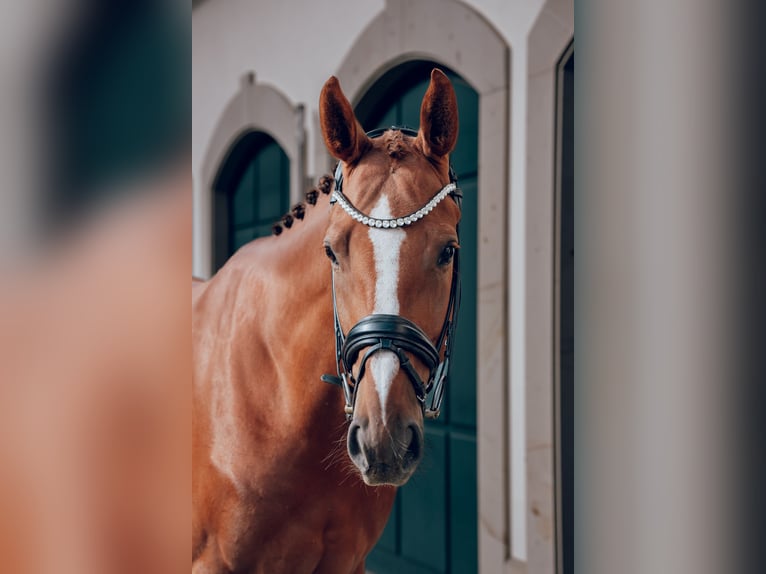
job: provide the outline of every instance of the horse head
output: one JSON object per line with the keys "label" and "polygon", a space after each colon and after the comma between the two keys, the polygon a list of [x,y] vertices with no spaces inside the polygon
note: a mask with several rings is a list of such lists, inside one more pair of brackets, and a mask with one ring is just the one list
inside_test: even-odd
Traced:
{"label": "horse head", "polygon": [[[328,151],[340,161],[336,181],[342,176],[342,191],[337,189],[323,245],[332,267],[340,364],[345,362],[347,412],[351,418],[347,438],[348,454],[368,485],[405,484],[423,456],[425,399],[435,372],[438,379],[445,364],[445,327],[453,321],[455,312],[456,253],[459,248],[457,229],[460,216],[459,202],[444,198],[458,191],[450,179],[449,154],[457,143],[458,113],[455,94],[449,79],[440,71],[435,69],[420,108],[420,128],[417,133],[391,129],[373,138],[365,134],[336,78],[330,78],[323,87],[319,108],[322,131]],[[353,327],[344,333],[340,325]]]}

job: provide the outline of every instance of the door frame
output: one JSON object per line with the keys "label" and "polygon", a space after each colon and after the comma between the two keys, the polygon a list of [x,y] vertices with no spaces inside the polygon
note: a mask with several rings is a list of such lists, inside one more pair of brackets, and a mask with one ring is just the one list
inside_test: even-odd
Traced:
{"label": "door frame", "polygon": [[525,319],[524,334],[525,340],[527,476],[527,573],[557,573],[557,533],[558,529],[556,463],[556,375],[559,359],[556,355],[558,327],[556,323],[556,271],[557,123],[557,80],[559,61],[574,37],[574,7],[571,1],[546,0],[528,36],[527,55],[527,123],[525,216]]}

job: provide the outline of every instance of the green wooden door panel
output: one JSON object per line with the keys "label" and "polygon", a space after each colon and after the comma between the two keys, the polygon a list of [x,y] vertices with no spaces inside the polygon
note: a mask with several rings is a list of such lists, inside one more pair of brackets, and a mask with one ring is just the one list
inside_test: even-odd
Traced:
{"label": "green wooden door panel", "polygon": [[255,163],[251,162],[245,170],[241,180],[232,197],[231,204],[230,220],[234,227],[239,227],[248,225],[255,217],[255,194],[251,192],[255,187]]}
{"label": "green wooden door panel", "polygon": [[420,106],[424,95],[428,87],[428,80],[423,80],[411,88],[403,95],[399,104],[401,108],[401,123],[406,126],[417,129],[420,121]]}
{"label": "green wooden door panel", "polygon": [[229,150],[214,179],[214,216],[213,245],[215,270],[219,269],[238,248],[256,238],[270,235],[272,226],[288,209],[290,184],[289,159],[274,139],[264,132],[250,131],[241,135]]}
{"label": "green wooden door panel", "polygon": [[[402,125],[401,114],[401,105],[393,105],[388,111],[378,122],[378,127],[389,127],[395,125]],[[364,128],[368,131],[376,128]]]}
{"label": "green wooden door panel", "polygon": [[258,201],[258,211],[257,216],[260,221],[276,221],[285,213],[287,206],[283,196],[283,185],[288,184],[284,190],[289,192],[289,167],[287,157],[275,141],[261,149],[254,160],[258,173],[257,193]]}
{"label": "green wooden door panel", "polygon": [[451,155],[451,160],[461,179],[462,185],[462,177],[476,174],[478,165],[478,107],[479,101],[478,94],[462,79],[451,77],[458,101],[459,111],[459,136],[457,144]]}
{"label": "green wooden door panel", "polygon": [[[368,558],[367,569],[376,574],[469,574],[477,572],[477,560],[476,393],[476,322],[478,235],[478,94],[456,74],[448,73],[459,98],[460,130],[457,146],[451,157],[464,197],[461,225],[461,269],[463,293],[451,373],[440,419],[426,422],[426,450],[421,466],[407,484],[399,490],[389,521],[378,544]],[[408,62],[388,73],[375,84],[356,108],[365,130],[396,125],[418,129],[421,100],[428,86],[428,77],[435,64],[428,62]]]}
{"label": "green wooden door panel", "polygon": [[398,497],[396,498],[392,511],[383,533],[378,542],[376,548],[390,553],[395,554],[399,551],[398,544],[398,525],[400,521],[399,517],[400,513],[400,501]]}
{"label": "green wooden door panel", "polygon": [[478,204],[476,200],[477,188],[476,176],[471,176],[464,179],[459,177],[459,182],[465,197],[473,200],[464,200],[461,222],[460,256],[462,291],[461,307],[458,316],[458,327],[455,339],[454,360],[450,370],[447,395],[445,402],[446,412],[445,423],[470,427],[475,434],[476,420],[476,354],[475,349],[477,332],[476,327],[477,259],[478,255],[477,230]]}
{"label": "green wooden door panel", "polygon": [[248,226],[247,228],[243,229],[234,230],[233,243],[236,246],[241,246],[251,241],[254,237],[254,230]]}
{"label": "green wooden door panel", "polygon": [[[387,574],[391,573],[400,574],[440,574],[438,571],[415,563],[403,561],[399,556],[385,552],[376,552],[368,558],[366,565],[366,570],[373,574]],[[426,548],[423,552],[427,552]]]}
{"label": "green wooden door panel", "polygon": [[245,244],[259,237],[270,235],[272,225],[288,210],[290,179],[289,172],[289,160],[279,145],[271,138],[264,135],[261,142],[251,153],[239,179],[229,197],[229,256]]}
{"label": "green wooden door panel", "polygon": [[456,573],[478,572],[478,537],[476,525],[477,508],[476,442],[475,433],[458,433],[453,431],[451,434],[449,460],[449,479],[451,486],[449,500],[450,517],[449,550],[451,572]]}
{"label": "green wooden door panel", "polygon": [[401,535],[401,555],[412,562],[427,566],[438,572],[446,572],[447,516],[448,509],[444,503],[447,491],[447,475],[443,472],[447,462],[447,436],[443,429],[435,428],[426,428],[425,437],[425,459],[416,473],[404,488],[400,489],[401,507],[400,529]]}

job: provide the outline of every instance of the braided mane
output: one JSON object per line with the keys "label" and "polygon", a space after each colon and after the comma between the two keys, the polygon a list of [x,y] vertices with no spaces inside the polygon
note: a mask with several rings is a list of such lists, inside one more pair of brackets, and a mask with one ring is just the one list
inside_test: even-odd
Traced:
{"label": "braided mane", "polygon": [[333,176],[329,174],[325,174],[319,180],[317,186],[311,188],[305,195],[305,201],[294,205],[289,212],[282,216],[281,220],[275,223],[272,227],[272,231],[273,235],[278,236],[284,231],[282,230],[291,228],[296,220],[303,220],[305,216],[307,204],[312,206],[316,204],[320,193],[328,196],[331,192],[334,180]]}

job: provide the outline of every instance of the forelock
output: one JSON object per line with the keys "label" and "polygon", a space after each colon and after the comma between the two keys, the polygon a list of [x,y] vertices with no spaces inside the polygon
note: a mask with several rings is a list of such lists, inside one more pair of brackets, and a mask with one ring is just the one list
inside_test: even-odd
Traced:
{"label": "forelock", "polygon": [[400,130],[391,130],[384,133],[386,151],[392,159],[400,160],[410,153],[409,147],[404,135]]}

